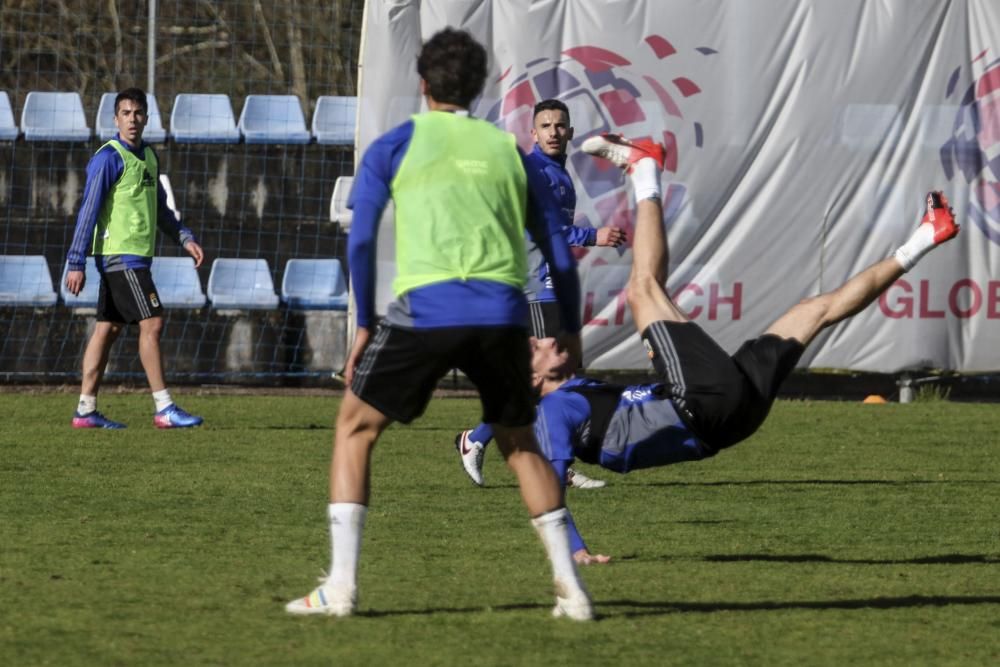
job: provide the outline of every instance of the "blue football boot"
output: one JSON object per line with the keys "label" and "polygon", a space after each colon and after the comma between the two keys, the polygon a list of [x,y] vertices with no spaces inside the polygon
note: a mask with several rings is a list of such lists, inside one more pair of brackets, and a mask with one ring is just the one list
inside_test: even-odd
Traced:
{"label": "blue football boot", "polygon": [[203,417],[192,415],[182,409],[174,403],[154,414],[153,421],[154,425],[158,428],[164,429],[171,428],[185,428],[198,426],[203,423]]}
{"label": "blue football boot", "polygon": [[110,420],[103,416],[100,412],[95,411],[81,416],[79,412],[75,412],[72,421],[72,427],[78,429],[89,428],[116,429],[126,429],[126,424]]}

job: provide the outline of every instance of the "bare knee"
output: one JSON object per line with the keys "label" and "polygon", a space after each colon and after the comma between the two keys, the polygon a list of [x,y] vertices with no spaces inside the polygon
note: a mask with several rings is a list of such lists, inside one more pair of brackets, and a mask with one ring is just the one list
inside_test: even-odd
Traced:
{"label": "bare knee", "polygon": [[123,328],[121,324],[110,322],[98,322],[95,326],[92,334],[91,339],[101,345],[106,346],[110,346],[119,336]]}
{"label": "bare knee", "polygon": [[639,273],[631,275],[626,285],[625,292],[626,300],[630,308],[634,311],[639,308],[654,301],[657,295],[663,295],[664,289],[657,276],[647,273]]}
{"label": "bare knee", "polygon": [[812,322],[817,326],[821,328],[827,324],[827,317],[830,311],[830,300],[828,296],[824,294],[819,296],[809,297],[802,300],[795,306],[795,310],[799,311],[802,318]]}
{"label": "bare knee", "polygon": [[153,317],[140,321],[140,335],[153,338],[159,341],[163,328],[163,317]]}

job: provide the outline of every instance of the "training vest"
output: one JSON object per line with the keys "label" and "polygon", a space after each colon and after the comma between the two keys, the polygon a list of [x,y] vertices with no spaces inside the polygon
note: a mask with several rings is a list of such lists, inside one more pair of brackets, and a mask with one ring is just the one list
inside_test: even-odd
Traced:
{"label": "training vest", "polygon": [[452,113],[434,111],[413,116],[414,130],[406,153],[391,184],[391,194],[395,206],[396,276],[392,287],[397,297],[415,288],[446,281],[475,279],[499,282],[522,290],[526,281],[527,263],[524,241],[526,206],[526,174],[513,136],[483,121]]}
{"label": "training vest", "polygon": [[157,193],[158,161],[153,151],[148,145],[144,149],[144,159],[140,159],[114,139],[103,145],[113,147],[124,160],[124,168],[122,174],[112,188],[102,207],[95,226],[92,247],[92,255],[132,255],[152,257],[154,252],[157,212]]}

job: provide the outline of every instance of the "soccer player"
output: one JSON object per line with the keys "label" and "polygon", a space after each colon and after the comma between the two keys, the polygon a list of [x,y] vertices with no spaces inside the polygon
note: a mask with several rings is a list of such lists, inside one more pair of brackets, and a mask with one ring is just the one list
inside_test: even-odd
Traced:
{"label": "soccer player", "polygon": [[[530,353],[524,285],[527,274],[524,234],[527,225],[551,265],[565,331],[558,345],[569,358],[580,360],[579,286],[575,262],[560,230],[560,214],[541,173],[520,154],[513,136],[467,114],[469,105],[482,89],[488,71],[486,50],[466,32],[444,28],[424,44],[416,63],[428,109],[380,137],[367,149],[357,173],[349,202],[354,214],[347,248],[357,307],[357,333],[344,370],[348,388],[338,413],[330,477],[331,569],[319,588],[285,606],[289,613],[345,616],[354,613],[357,602],[357,570],[370,490],[370,456],[378,437],[394,421],[408,423],[423,413],[439,380],[452,368],[460,368],[479,389],[485,422],[493,424],[498,446],[518,478],[522,497],[551,562],[556,593],[554,615],[586,620],[593,618],[592,604],[572,560],[561,486],[548,462],[539,452],[533,434],[534,398],[530,384]],[[375,240],[379,218],[391,198],[395,206],[396,278],[393,285],[396,299],[374,331]]]}
{"label": "soccer player", "polygon": [[201,425],[202,418],[188,413],[175,404],[165,384],[160,342],[163,326],[162,307],[150,273],[157,228],[184,248],[199,267],[205,256],[191,231],[181,224],[167,204],[166,194],[158,179],[158,160],[154,149],[141,139],[149,116],[145,93],[137,88],[129,88],[116,95],[114,118],[118,133],[98,150],[88,164],[83,199],[67,259],[66,287],[73,295],[78,295],[85,285],[85,258],[88,250],[94,255],[101,278],[96,323],[83,356],[81,395],[71,424],[75,428],[123,429],[127,425],[106,418],[97,409],[97,396],[108,361],[109,350],[126,323],[139,323],[138,351],[155,403],[153,422],[158,428],[180,428]]}
{"label": "soccer player", "polygon": [[[618,247],[626,241],[625,231],[619,227],[583,228],[574,225],[576,194],[572,180],[565,166],[568,146],[574,135],[568,108],[561,100],[547,99],[536,104],[533,110],[533,124],[531,135],[535,143],[526,160],[540,170],[559,203],[563,218],[562,230],[570,246],[577,247],[589,246]],[[556,337],[561,328],[558,307],[548,265],[533,242],[529,254],[530,275],[526,293],[530,318],[529,324],[531,335],[537,338]],[[485,448],[493,438],[491,425],[482,423],[471,430],[462,431],[455,438],[455,446],[460,455],[464,470],[475,485],[482,486],[484,481],[482,472]],[[593,479],[571,468],[567,472],[567,485],[584,490],[605,487],[606,481]]]}
{"label": "soccer player", "polygon": [[[888,257],[863,270],[834,291],[805,299],[781,316],[760,336],[745,342],[733,356],[727,354],[675,304],[665,288],[669,255],[660,202],[660,180],[665,149],[648,141],[631,142],[610,134],[586,140],[582,150],[609,160],[630,173],[638,205],[633,247],[633,263],[626,294],[634,322],[659,378],[656,382],[624,387],[576,376],[574,362],[548,340],[533,341],[533,383],[542,396],[535,425],[536,435],[559,477],[576,457],[619,473],[708,458],[750,436],[765,420],[783,380],[791,373],[806,347],[819,332],[863,310],[931,250],[959,233],[946,199],[941,192],[929,193],[924,217],[908,241]],[[607,555],[591,555],[571,520],[572,549],[577,563],[607,563]]]}

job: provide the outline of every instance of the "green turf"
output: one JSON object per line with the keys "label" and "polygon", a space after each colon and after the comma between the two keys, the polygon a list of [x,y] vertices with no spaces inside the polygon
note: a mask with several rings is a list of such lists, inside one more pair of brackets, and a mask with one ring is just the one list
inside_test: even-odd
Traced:
{"label": "green turf", "polygon": [[476,420],[478,405],[469,399],[440,399],[412,428],[391,428],[375,452],[372,502],[362,555],[360,616],[347,619],[287,617],[283,602],[309,592],[329,559],[324,507],[335,397],[185,396],[183,406],[206,417],[204,429],[161,433],[150,426],[151,400],[145,395],[107,395],[101,409],[132,426],[123,432],[77,432],[67,425],[76,397],[68,394],[0,395],[0,665],[807,665],[1000,665],[1000,408],[940,402],[870,406],[853,403],[780,402],[758,435],[711,460],[616,477],[605,490],[568,492],[568,502],[593,551],[611,554],[615,562],[584,570],[600,619],[591,625],[551,619],[548,565],[518,499],[514,480],[493,448],[486,454],[487,489],[475,489],[462,474],[451,441],[456,430]]}

